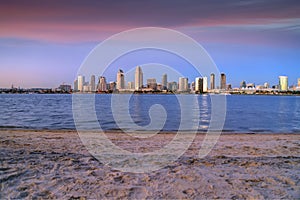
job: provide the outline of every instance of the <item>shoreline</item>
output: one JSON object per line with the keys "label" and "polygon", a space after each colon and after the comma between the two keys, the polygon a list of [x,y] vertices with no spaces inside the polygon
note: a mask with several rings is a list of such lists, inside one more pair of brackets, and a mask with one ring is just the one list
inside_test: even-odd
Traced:
{"label": "shoreline", "polygon": [[198,96],[205,95],[235,95],[244,96],[242,95],[249,96],[300,96],[300,91],[298,90],[295,91],[283,92],[274,93],[270,92],[265,93],[263,92],[255,92],[251,91],[247,93],[248,92],[241,91],[243,92],[228,91],[220,93],[209,92],[207,93],[188,93],[166,92],[168,93],[160,92],[116,92],[118,93],[112,92],[106,92],[108,93],[102,92],[94,92],[96,93],[90,92],[84,92],[80,93],[76,92],[72,93],[51,92],[47,93],[48,92],[42,93],[37,92],[31,93],[19,92],[15,93],[11,92],[0,92],[0,95],[37,95],[35,94],[42,95],[56,95],[54,94],[63,95],[71,95],[75,94],[86,95],[110,95],[115,94],[122,95],[126,95],[130,94],[135,95],[200,95]]}
{"label": "shoreline", "polygon": [[[213,198],[230,199],[276,199],[280,198],[297,199],[300,195],[300,134],[222,134],[217,143],[208,155],[202,159],[197,156],[205,135],[197,134],[189,149],[177,160],[156,171],[144,173],[131,173],[116,170],[97,160],[90,154],[82,143],[76,131],[67,131],[9,130],[5,131],[0,130],[1,163],[0,170],[0,198],[56,198],[60,199],[79,198],[85,199],[120,198],[141,199],[145,198],[156,199],[166,198],[171,199],[209,199]],[[127,135],[111,132],[106,134],[112,142],[122,148],[132,152],[147,152],[155,150],[164,146],[173,138],[174,134],[160,134],[144,139],[131,138]]]}
{"label": "shoreline", "polygon": [[[226,131],[221,131],[220,135],[300,135],[300,131],[286,132],[279,132],[261,131],[255,132],[257,131],[247,131],[243,132],[239,131],[233,131],[227,130],[229,131],[224,130]],[[8,128],[0,128],[0,133],[4,131],[5,132],[38,132],[45,133],[43,132],[54,133],[59,133],[64,132],[73,133],[77,133],[79,132],[75,129],[28,129]],[[105,130],[101,131],[93,130],[85,130],[81,132],[93,133],[102,132],[109,134],[127,134],[122,131],[123,130],[115,129],[113,130]],[[191,131],[181,131],[181,133],[186,134],[206,135],[208,133],[203,131],[198,131],[195,133],[191,133]],[[177,134],[177,131],[161,131],[157,133],[158,135],[169,134]],[[150,131],[136,131],[134,132],[139,132],[142,134],[148,134],[148,133],[152,134],[152,132]]]}

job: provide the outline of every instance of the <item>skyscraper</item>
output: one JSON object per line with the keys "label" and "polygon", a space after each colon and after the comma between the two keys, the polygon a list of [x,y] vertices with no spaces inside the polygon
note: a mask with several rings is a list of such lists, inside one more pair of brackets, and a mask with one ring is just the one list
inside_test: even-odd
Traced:
{"label": "skyscraper", "polygon": [[183,92],[189,91],[188,90],[188,78],[182,77],[179,78],[179,82],[178,85],[179,83],[178,90],[178,91]]}
{"label": "skyscraper", "polygon": [[195,80],[195,92],[199,93],[203,93],[203,78],[201,77],[197,77]]}
{"label": "skyscraper", "polygon": [[221,78],[220,83],[221,81],[220,85],[220,89],[221,89],[225,90],[226,88],[226,77],[225,73],[221,73]]}
{"label": "skyscraper", "polygon": [[116,87],[116,82],[109,82],[109,90],[111,91],[115,91]]}
{"label": "skyscraper", "polygon": [[78,81],[77,78],[74,82],[74,91],[78,91]]}
{"label": "skyscraper", "polygon": [[77,81],[78,79],[77,84],[78,82],[78,86],[77,89],[78,87],[78,91],[83,92],[83,87],[85,84],[85,77],[81,75],[79,75]]}
{"label": "skyscraper", "polygon": [[92,93],[93,92],[96,90],[95,79],[95,75],[92,75],[91,77],[90,84]]}
{"label": "skyscraper", "polygon": [[203,77],[203,92],[207,92],[208,88],[208,78],[207,77]]}
{"label": "skyscraper", "polygon": [[167,74],[163,74],[162,79],[162,89],[165,90],[167,89]]}
{"label": "skyscraper", "polygon": [[131,89],[129,90],[134,89],[134,82],[128,82],[128,89]]}
{"label": "skyscraper", "polygon": [[107,87],[106,78],[102,76],[100,76],[99,79],[97,88],[99,92],[103,92],[107,91]]}
{"label": "skyscraper", "polygon": [[240,88],[243,89],[241,88],[246,88],[247,86],[246,85],[246,81],[243,80],[240,84]]}
{"label": "skyscraper", "polygon": [[173,82],[168,82],[167,85],[167,89],[171,91],[176,91],[178,89],[177,84],[174,80]]}
{"label": "skyscraper", "polygon": [[211,90],[215,89],[215,74],[213,73],[211,73],[210,78],[210,88]]}
{"label": "skyscraper", "polygon": [[140,66],[138,66],[136,67],[135,76],[135,90],[137,90],[142,89],[143,85],[143,74],[142,70]]}
{"label": "skyscraper", "polygon": [[122,71],[120,68],[117,74],[117,88],[115,88],[119,90],[120,89],[125,89],[125,81],[123,69]]}
{"label": "skyscraper", "polygon": [[147,79],[147,88],[152,88],[150,89],[156,90],[157,88],[157,83],[155,78],[149,78],[151,79]]}
{"label": "skyscraper", "polygon": [[288,77],[286,76],[279,76],[279,90],[283,91],[287,91],[288,89]]}

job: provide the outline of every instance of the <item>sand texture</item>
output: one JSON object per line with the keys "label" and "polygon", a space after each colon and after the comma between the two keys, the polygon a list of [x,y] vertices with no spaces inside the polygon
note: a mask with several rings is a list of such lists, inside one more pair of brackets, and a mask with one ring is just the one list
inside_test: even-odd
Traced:
{"label": "sand texture", "polygon": [[[187,152],[176,161],[168,166],[153,172],[145,173],[131,173],[114,170],[100,162],[89,154],[76,132],[68,131],[46,131],[0,130],[0,199],[18,198],[39,199],[51,198],[60,199],[173,199],[275,199],[283,198],[288,199],[300,199],[300,134],[223,134],[217,144],[207,157],[201,159],[197,157],[204,136],[201,134],[197,136],[194,142]],[[144,140],[137,140],[115,133],[108,133],[109,138],[116,144],[131,151],[144,152],[152,150],[166,144],[173,138],[174,134],[160,134],[150,139]]]}

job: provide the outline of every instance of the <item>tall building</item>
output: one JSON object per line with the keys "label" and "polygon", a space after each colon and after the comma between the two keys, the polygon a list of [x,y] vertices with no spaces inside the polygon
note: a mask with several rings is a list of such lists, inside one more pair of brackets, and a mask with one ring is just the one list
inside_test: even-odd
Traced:
{"label": "tall building", "polygon": [[81,75],[79,75],[77,81],[78,85],[77,89],[78,87],[78,91],[83,92],[83,88],[85,84],[85,77]]}
{"label": "tall building", "polygon": [[203,92],[207,92],[208,90],[208,78],[207,77],[203,77]]}
{"label": "tall building", "polygon": [[140,66],[138,66],[136,67],[135,76],[135,90],[137,90],[142,89],[143,85],[143,74],[142,70]]}
{"label": "tall building", "polygon": [[226,88],[226,75],[223,73],[221,73],[220,87],[220,89],[221,89],[225,90]]}
{"label": "tall building", "polygon": [[115,91],[116,87],[116,82],[109,82],[109,90],[111,91]]}
{"label": "tall building", "polygon": [[163,74],[162,79],[162,89],[165,90],[167,89],[167,74]]}
{"label": "tall building", "polygon": [[147,80],[147,88],[152,88],[150,89],[156,90],[157,88],[157,83],[155,78],[150,78],[148,79]]}
{"label": "tall building", "polygon": [[213,73],[211,73],[210,78],[210,88],[211,90],[215,89],[215,74]]}
{"label": "tall building", "polygon": [[78,82],[77,78],[74,82],[74,90],[75,92],[78,91]]}
{"label": "tall building", "polygon": [[298,87],[300,87],[300,78],[298,78]]}
{"label": "tall building", "polygon": [[286,76],[279,76],[279,90],[283,91],[287,91],[288,89],[288,77]]}
{"label": "tall building", "polygon": [[96,90],[95,79],[95,75],[92,75],[91,78],[90,83],[91,87],[91,91],[94,92]]}
{"label": "tall building", "polygon": [[243,89],[241,88],[246,88],[247,87],[246,83],[247,82],[243,80],[240,84],[240,88]]}
{"label": "tall building", "polygon": [[134,83],[135,82],[128,82],[128,89],[130,89],[130,90],[135,88]]}
{"label": "tall building", "polygon": [[116,89],[119,89],[117,90],[121,89],[125,89],[125,81],[123,69],[122,71],[120,68],[117,74],[117,85]]}
{"label": "tall building", "polygon": [[188,90],[188,78],[182,77],[180,77],[179,80],[178,87],[178,91],[183,92],[189,91]]}
{"label": "tall building", "polygon": [[199,93],[203,93],[203,78],[201,77],[197,77],[195,80],[195,92]]}
{"label": "tall building", "polygon": [[193,81],[190,85],[190,89],[192,92],[195,91],[195,82]]}
{"label": "tall building", "polygon": [[176,86],[178,86],[176,82],[174,81],[172,82],[168,82],[167,85],[167,89],[171,91],[177,91],[178,87]]}
{"label": "tall building", "polygon": [[102,76],[100,76],[99,79],[97,89],[99,92],[103,92],[107,91],[107,87],[106,78]]}

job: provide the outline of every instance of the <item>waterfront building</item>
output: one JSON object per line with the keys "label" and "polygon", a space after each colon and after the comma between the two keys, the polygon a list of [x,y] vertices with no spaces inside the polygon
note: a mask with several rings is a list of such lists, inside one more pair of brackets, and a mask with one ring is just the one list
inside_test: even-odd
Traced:
{"label": "waterfront building", "polygon": [[61,84],[58,88],[60,91],[65,92],[71,92],[71,85],[63,84]]}
{"label": "waterfront building", "polygon": [[78,91],[78,82],[77,78],[74,82],[74,90],[75,92]]}
{"label": "waterfront building", "polygon": [[240,84],[240,89],[245,89],[247,87],[246,82],[244,79]]}
{"label": "waterfront building", "polygon": [[197,77],[195,80],[195,92],[198,93],[203,93],[203,78],[201,77]]}
{"label": "waterfront building", "polygon": [[287,91],[288,89],[288,77],[286,76],[279,76],[279,90],[283,91]]}
{"label": "waterfront building", "polygon": [[109,82],[109,90],[111,91],[115,91],[116,89],[116,82]]}
{"label": "waterfront building", "polygon": [[207,92],[208,90],[208,78],[204,76],[203,79],[203,92]]}
{"label": "waterfront building", "polygon": [[184,77],[180,77],[179,80],[178,87],[178,91],[183,92],[187,92],[188,90],[188,78]]}
{"label": "waterfront building", "polygon": [[118,73],[117,74],[117,85],[116,89],[120,90],[121,89],[125,89],[125,79],[123,70],[119,69]]}
{"label": "waterfront building", "polygon": [[232,85],[231,84],[227,84],[226,86],[226,90],[232,90]]}
{"label": "waterfront building", "polygon": [[213,73],[211,73],[210,78],[210,89],[213,90],[215,89],[215,74]]}
{"label": "waterfront building", "polygon": [[82,92],[85,90],[83,88],[85,84],[85,77],[81,75],[79,75],[77,80],[78,80],[77,84],[78,82],[78,88],[77,86],[78,90],[78,91]]}
{"label": "waterfront building", "polygon": [[92,89],[91,88],[89,84],[87,84],[83,85],[82,93],[83,92],[88,92]]}
{"label": "waterfront building", "polygon": [[148,79],[147,80],[147,88],[149,88],[155,90],[157,89],[157,85],[156,80],[155,78],[150,78]]}
{"label": "waterfront building", "polygon": [[247,85],[246,83],[246,88],[249,89],[255,89],[255,84],[253,83],[248,83]]}
{"label": "waterfront building", "polygon": [[158,91],[162,91],[163,89],[162,84],[159,84],[158,82],[156,89]]}
{"label": "waterfront building", "polygon": [[226,88],[226,77],[225,73],[221,73],[220,87],[220,89],[225,90]]}
{"label": "waterfront building", "polygon": [[134,87],[134,82],[128,82],[128,89],[133,90],[134,90],[135,86]]}
{"label": "waterfront building", "polygon": [[269,83],[265,82],[264,85],[265,90],[266,89],[270,88],[270,87]]}
{"label": "waterfront building", "polygon": [[107,91],[107,87],[106,78],[102,76],[100,76],[99,79],[97,89],[99,92],[103,92]]}
{"label": "waterfront building", "polygon": [[195,82],[194,81],[190,84],[190,88],[191,92],[194,92],[195,90]]}
{"label": "waterfront building", "polygon": [[142,70],[140,66],[137,66],[135,72],[135,90],[137,90],[142,89],[143,85],[143,74]]}
{"label": "waterfront building", "polygon": [[298,78],[298,82],[297,86],[300,87],[300,78]]}
{"label": "waterfront building", "polygon": [[167,74],[163,74],[162,79],[162,84],[161,82],[162,88],[162,90],[166,90],[167,88]]}
{"label": "waterfront building", "polygon": [[90,84],[92,93],[93,92],[96,90],[95,76],[96,75],[92,75],[91,77]]}
{"label": "waterfront building", "polygon": [[178,87],[177,82],[173,81],[174,82],[168,82],[167,85],[167,89],[171,91],[177,91],[178,88],[177,85]]}

